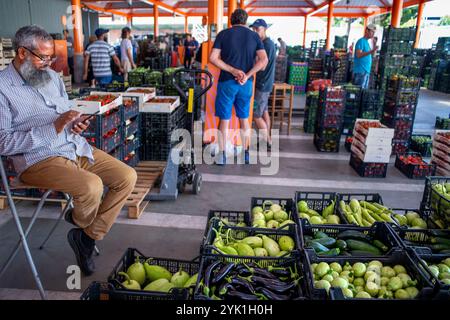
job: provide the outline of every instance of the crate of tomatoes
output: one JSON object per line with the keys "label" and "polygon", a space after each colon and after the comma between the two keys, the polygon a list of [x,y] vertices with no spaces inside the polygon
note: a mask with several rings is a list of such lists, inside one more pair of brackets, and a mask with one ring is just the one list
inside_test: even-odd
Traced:
{"label": "crate of tomatoes", "polygon": [[78,99],[71,100],[73,110],[78,111],[84,114],[96,114],[94,113],[102,114],[115,108],[119,108],[123,102],[122,95],[118,93],[97,92],[93,91],[87,96],[78,98]]}
{"label": "crate of tomatoes", "polygon": [[395,167],[397,168],[410,179],[424,179],[428,176],[433,176],[436,170],[436,166],[437,165],[425,162],[420,154],[415,152],[408,152],[406,153],[399,153],[396,158]]}

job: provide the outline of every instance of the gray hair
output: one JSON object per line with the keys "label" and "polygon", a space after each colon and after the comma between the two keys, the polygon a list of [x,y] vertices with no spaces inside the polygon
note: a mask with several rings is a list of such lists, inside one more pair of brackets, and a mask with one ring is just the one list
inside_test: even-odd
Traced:
{"label": "gray hair", "polygon": [[28,25],[30,26],[25,26],[19,29],[16,33],[13,42],[13,49],[17,52],[20,47],[26,47],[32,50],[37,49],[37,41],[53,41],[52,36],[45,30],[41,27],[36,25]]}

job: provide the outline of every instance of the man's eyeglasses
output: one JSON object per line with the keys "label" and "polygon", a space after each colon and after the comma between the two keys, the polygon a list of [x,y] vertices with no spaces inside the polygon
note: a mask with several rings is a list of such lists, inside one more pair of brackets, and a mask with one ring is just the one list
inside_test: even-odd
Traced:
{"label": "man's eyeglasses", "polygon": [[46,63],[46,62],[51,64],[51,63],[55,62],[57,58],[53,56],[46,56],[44,57],[36,53],[30,49],[26,47],[22,47],[25,49],[40,60],[41,63]]}

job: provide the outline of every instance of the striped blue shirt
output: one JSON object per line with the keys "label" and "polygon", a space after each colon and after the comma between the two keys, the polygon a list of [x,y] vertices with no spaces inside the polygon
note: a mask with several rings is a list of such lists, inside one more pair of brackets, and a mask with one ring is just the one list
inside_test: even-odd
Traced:
{"label": "striped blue shirt", "polygon": [[9,156],[13,161],[16,170],[19,174],[32,165],[51,157],[60,156],[75,161],[77,156],[86,157],[93,163],[92,148],[83,137],[72,133],[70,124],[58,135],[53,123],[61,114],[70,110],[70,103],[66,94],[64,84],[56,72],[50,71],[52,80],[44,88],[36,89],[26,84],[12,63],[0,73],[0,155]]}
{"label": "striped blue shirt", "polygon": [[114,48],[105,41],[98,40],[93,43],[86,48],[86,53],[90,56],[93,72],[95,77],[105,77],[112,76],[111,65],[111,58],[116,54]]}

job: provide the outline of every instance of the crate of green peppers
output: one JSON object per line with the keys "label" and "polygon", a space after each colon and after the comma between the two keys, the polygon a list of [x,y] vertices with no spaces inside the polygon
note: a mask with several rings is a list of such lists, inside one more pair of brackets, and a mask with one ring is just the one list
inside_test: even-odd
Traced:
{"label": "crate of green peppers", "polygon": [[325,226],[315,225],[313,226],[306,221],[302,221],[302,227],[303,241],[306,249],[310,249],[313,254],[320,258],[334,256],[355,256],[374,257],[388,255],[402,246],[398,238],[387,224],[379,222],[375,223],[370,227],[362,228],[355,226]]}
{"label": "crate of green peppers", "polygon": [[203,255],[201,262],[199,275],[194,295],[194,300],[227,300],[258,301],[268,301],[305,300],[307,293],[302,261],[296,257],[285,259],[266,259],[262,258],[257,261],[245,258],[234,259],[231,261],[224,256],[215,256]]}
{"label": "crate of green peppers", "polygon": [[424,157],[431,157],[432,147],[432,137],[429,135],[420,135],[414,134],[411,138],[411,144],[410,146],[411,150],[419,153]]}
{"label": "crate of green peppers", "polygon": [[442,220],[444,224],[448,226],[450,223],[450,183],[441,184],[437,183],[433,184],[431,188],[430,205],[431,210],[437,214]]}
{"label": "crate of green peppers", "polygon": [[369,257],[337,257],[315,258],[307,249],[305,265],[310,267],[309,272],[305,271],[312,299],[323,299],[329,296],[333,300],[368,299],[431,299],[435,296],[436,290],[424,272],[418,266],[418,258],[398,249],[390,255],[375,258]]}

